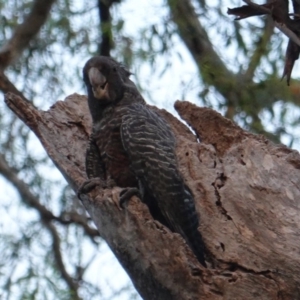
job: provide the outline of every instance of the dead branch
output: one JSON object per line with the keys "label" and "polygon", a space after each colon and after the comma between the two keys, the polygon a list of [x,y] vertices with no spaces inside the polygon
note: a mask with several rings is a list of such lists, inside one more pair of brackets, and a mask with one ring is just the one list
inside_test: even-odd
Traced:
{"label": "dead branch", "polygon": [[[299,245],[300,219],[299,208],[300,188],[300,154],[283,146],[276,146],[264,138],[246,132],[233,123],[212,110],[198,107],[187,102],[176,102],[176,108],[179,113],[195,131],[202,142],[200,144],[182,123],[166,112],[161,112],[173,128],[178,140],[177,154],[181,172],[195,197],[201,225],[199,229],[208,248],[207,259],[210,263],[208,269],[203,269],[180,236],[171,232],[152,218],[146,206],[134,197],[125,209],[119,208],[119,198],[120,188],[100,190],[96,189],[87,196],[83,196],[83,202],[99,231],[128,273],[140,294],[146,299],[255,299],[300,299],[300,264]],[[75,191],[85,179],[84,162],[84,153],[91,124],[85,96],[72,95],[64,101],[58,101],[48,112],[38,111],[29,104],[13,94],[8,94],[5,99],[8,105],[37,135],[51,158]]]}

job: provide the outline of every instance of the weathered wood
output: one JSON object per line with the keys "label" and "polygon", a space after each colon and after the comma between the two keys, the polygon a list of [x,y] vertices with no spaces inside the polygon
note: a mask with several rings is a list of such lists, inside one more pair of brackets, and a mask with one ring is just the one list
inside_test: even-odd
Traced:
{"label": "weathered wood", "polygon": [[[195,106],[187,102],[176,102],[176,108],[181,116],[195,130],[202,143],[180,122],[166,111],[160,111],[172,126],[178,139],[177,153],[181,171],[194,194],[201,224],[200,229],[208,249],[209,269],[204,269],[197,261],[183,239],[153,220],[146,206],[134,197],[125,209],[120,208],[118,202],[120,188],[103,190],[96,189],[87,196],[83,196],[83,203],[96,225],[101,235],[106,241],[129,275],[140,294],[146,299],[300,299],[300,218],[299,214],[300,184],[300,157],[298,153],[283,146],[276,146],[262,137],[253,135],[244,131],[233,123],[212,110]],[[39,111],[16,95],[6,94],[6,103],[32,130],[40,140],[50,157],[74,190],[86,179],[84,165],[86,145],[91,126],[86,97],[74,94],[57,103],[47,111]]]}

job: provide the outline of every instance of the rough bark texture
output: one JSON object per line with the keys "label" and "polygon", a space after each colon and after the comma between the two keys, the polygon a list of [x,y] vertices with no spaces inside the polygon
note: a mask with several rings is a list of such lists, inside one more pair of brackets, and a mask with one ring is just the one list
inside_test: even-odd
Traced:
{"label": "rough bark texture", "polygon": [[[160,111],[172,126],[178,139],[177,153],[181,171],[194,194],[201,224],[200,229],[208,249],[209,268],[205,269],[200,265],[181,237],[173,233],[152,219],[146,206],[134,197],[125,209],[121,209],[118,204],[120,188],[109,190],[96,189],[83,199],[83,203],[96,225],[101,235],[107,242],[131,278],[135,286],[143,298],[148,299],[300,299],[300,216],[299,212],[300,180],[300,154],[283,146],[276,146],[264,138],[247,133],[233,123],[210,109],[197,107],[187,102],[176,102],[175,106],[180,115],[194,130],[201,141],[200,143],[187,127],[165,111]],[[35,133],[58,168],[75,191],[86,178],[84,165],[86,145],[91,126],[86,97],[78,95],[69,96],[65,101],[59,101],[46,112],[37,110],[19,97],[8,93],[6,99],[7,104]]]}

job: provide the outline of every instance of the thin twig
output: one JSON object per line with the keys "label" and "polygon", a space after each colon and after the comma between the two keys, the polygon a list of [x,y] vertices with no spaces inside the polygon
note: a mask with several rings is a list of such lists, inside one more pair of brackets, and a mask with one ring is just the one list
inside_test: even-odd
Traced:
{"label": "thin twig", "polygon": [[296,44],[299,46],[300,46],[300,41],[299,37],[284,24],[281,24],[277,22],[275,22],[275,27],[276,27],[288,37]]}
{"label": "thin twig", "polygon": [[[97,236],[100,236],[97,230],[90,227],[87,224],[83,219],[82,216],[74,212],[63,215],[59,217],[56,216],[43,205],[42,205],[37,197],[32,194],[28,187],[26,183],[19,178],[15,173],[13,169],[8,165],[3,155],[0,153],[0,172],[8,181],[12,183],[19,193],[22,198],[26,203],[28,205],[38,211],[40,216],[42,220],[56,221],[63,225],[74,224],[80,225],[84,230],[87,235],[92,239]],[[65,217],[68,216],[68,219]]]}
{"label": "thin twig", "polygon": [[[298,36],[290,29],[288,28],[286,24],[280,23],[276,21],[274,21],[274,24],[276,28],[277,28],[293,41],[295,43],[300,46],[300,40]],[[272,10],[263,6],[256,4],[249,0],[242,0],[246,3],[251,7],[252,7],[259,11],[272,15]]]}
{"label": "thin twig", "polygon": [[248,80],[252,80],[255,71],[260,62],[262,57],[266,52],[268,43],[270,40],[274,30],[274,23],[271,18],[266,18],[265,23],[264,30],[257,43],[254,52],[251,57],[249,62],[248,67],[245,73],[245,79]]}
{"label": "thin twig", "polygon": [[72,299],[77,300],[81,299],[78,294],[78,285],[71,276],[70,276],[65,267],[61,253],[60,240],[60,238],[55,227],[51,222],[48,221],[44,222],[44,223],[46,227],[49,231],[52,237],[52,246],[53,254],[56,264],[57,267],[61,274],[63,279],[64,279],[72,293]]}
{"label": "thin twig", "polygon": [[256,9],[257,10],[267,14],[271,14],[272,12],[272,10],[268,8],[257,4],[252,2],[253,1],[247,0],[243,0],[243,2],[245,2],[249,6]]}

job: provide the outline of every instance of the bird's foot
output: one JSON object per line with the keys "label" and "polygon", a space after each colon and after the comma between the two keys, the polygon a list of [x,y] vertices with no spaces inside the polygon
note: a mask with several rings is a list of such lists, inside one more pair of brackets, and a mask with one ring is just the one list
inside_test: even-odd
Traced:
{"label": "bird's foot", "polygon": [[140,198],[141,198],[141,194],[138,188],[127,188],[123,190],[122,191],[120,194],[120,198],[119,202],[121,207],[124,208],[124,203],[128,201],[129,201],[132,196],[136,196]]}
{"label": "bird's foot", "polygon": [[97,186],[101,188],[107,188],[108,186],[107,182],[102,179],[98,177],[90,179],[89,179],[82,183],[77,192],[77,196],[81,201],[81,196],[82,194],[86,194],[92,191]]}

